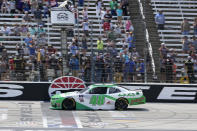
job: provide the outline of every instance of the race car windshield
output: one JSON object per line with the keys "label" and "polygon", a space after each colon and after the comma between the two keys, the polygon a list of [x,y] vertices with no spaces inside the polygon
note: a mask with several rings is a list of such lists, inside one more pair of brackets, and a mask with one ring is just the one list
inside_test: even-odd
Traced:
{"label": "race car windshield", "polygon": [[79,91],[79,93],[83,93],[89,89],[89,87],[88,87],[86,88],[85,88]]}

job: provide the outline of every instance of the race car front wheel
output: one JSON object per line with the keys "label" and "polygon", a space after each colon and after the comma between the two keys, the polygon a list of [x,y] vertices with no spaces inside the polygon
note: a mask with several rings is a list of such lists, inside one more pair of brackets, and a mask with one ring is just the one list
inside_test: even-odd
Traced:
{"label": "race car front wheel", "polygon": [[118,110],[126,110],[128,106],[128,103],[126,99],[121,98],[121,99],[116,100],[115,105],[115,109]]}
{"label": "race car front wheel", "polygon": [[76,105],[75,100],[71,98],[68,98],[64,100],[62,104],[63,109],[68,110],[74,110]]}

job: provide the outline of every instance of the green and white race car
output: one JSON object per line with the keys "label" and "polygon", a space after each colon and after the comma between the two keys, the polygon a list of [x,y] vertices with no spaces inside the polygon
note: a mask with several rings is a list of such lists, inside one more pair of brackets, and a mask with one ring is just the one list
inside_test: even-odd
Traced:
{"label": "green and white race car", "polygon": [[128,105],[132,105],[145,104],[146,100],[145,96],[143,96],[143,94],[142,90],[130,90],[126,88],[113,84],[94,84],[96,85],[91,85],[84,89],[80,91],[71,92],[58,94],[51,97],[51,109],[60,109],[71,110],[78,109],[83,110],[81,109],[88,110],[101,110],[99,109],[108,110],[112,109],[121,110],[126,110],[128,107]]}

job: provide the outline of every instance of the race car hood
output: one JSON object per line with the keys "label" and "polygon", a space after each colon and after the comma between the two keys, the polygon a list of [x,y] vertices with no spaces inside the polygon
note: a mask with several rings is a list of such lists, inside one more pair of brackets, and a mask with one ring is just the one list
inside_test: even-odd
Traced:
{"label": "race car hood", "polygon": [[76,91],[74,92],[69,92],[60,94],[61,97],[67,97],[74,96],[80,93]]}
{"label": "race car hood", "polygon": [[52,99],[55,99],[63,97],[68,97],[73,96],[78,94],[80,93],[76,91],[74,92],[70,92],[58,94],[52,96]]}

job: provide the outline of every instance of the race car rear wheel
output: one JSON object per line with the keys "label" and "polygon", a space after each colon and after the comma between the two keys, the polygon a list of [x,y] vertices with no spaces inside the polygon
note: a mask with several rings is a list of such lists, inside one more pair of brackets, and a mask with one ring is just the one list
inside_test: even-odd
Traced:
{"label": "race car rear wheel", "polygon": [[127,100],[123,98],[118,98],[120,99],[116,100],[115,105],[115,109],[118,110],[126,110],[128,106],[128,104]]}
{"label": "race car rear wheel", "polygon": [[68,98],[64,100],[62,104],[63,109],[66,110],[74,110],[76,106],[75,100],[72,98]]}

